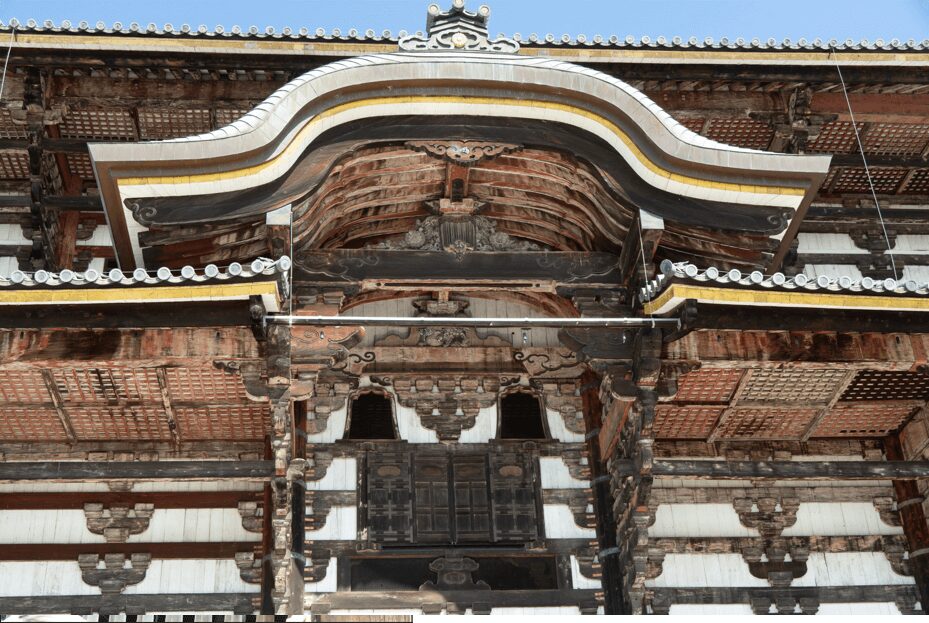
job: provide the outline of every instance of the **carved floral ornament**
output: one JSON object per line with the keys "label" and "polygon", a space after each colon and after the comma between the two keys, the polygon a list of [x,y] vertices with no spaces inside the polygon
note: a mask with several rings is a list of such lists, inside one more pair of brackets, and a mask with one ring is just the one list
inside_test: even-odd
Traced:
{"label": "carved floral ornament", "polygon": [[404,37],[399,40],[400,51],[439,51],[446,50],[483,51],[516,54],[520,46],[515,40],[501,37],[491,40],[486,26],[490,15],[489,6],[481,5],[476,12],[465,11],[465,0],[453,0],[452,7],[447,11],[442,11],[437,4],[430,5],[427,10],[427,36],[416,35]]}

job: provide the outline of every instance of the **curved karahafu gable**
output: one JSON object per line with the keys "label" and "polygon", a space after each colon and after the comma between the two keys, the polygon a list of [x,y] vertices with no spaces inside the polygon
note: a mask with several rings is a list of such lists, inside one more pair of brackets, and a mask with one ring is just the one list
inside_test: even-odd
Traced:
{"label": "curved karahafu gable", "polygon": [[[507,139],[545,145],[547,126],[554,136],[572,130],[584,143],[598,146],[593,164],[616,178],[618,186],[640,189],[632,193],[636,206],[659,216],[713,227],[765,233],[779,243],[772,263],[779,262],[812,195],[827,172],[829,157],[764,153],[715,143],[684,128],[641,92],[606,74],[565,62],[482,51],[432,50],[352,58],[314,70],[285,85],[239,121],[213,132],[184,139],[127,145],[93,144],[90,149],[122,268],[143,265],[139,234],[151,226],[239,219],[284,206],[311,192],[338,158],[373,140],[432,139],[444,123],[455,139],[464,130],[449,120],[479,120],[466,138],[485,138],[508,119],[514,123]],[[384,130],[394,120],[414,135],[392,136]],[[292,184],[299,172],[301,184]],[[747,223],[735,228],[729,222]]]}

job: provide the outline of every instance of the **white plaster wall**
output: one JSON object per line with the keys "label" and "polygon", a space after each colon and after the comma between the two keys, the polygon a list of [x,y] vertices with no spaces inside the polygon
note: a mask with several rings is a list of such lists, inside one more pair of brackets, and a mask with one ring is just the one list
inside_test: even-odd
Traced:
{"label": "white plaster wall", "polygon": [[[206,492],[229,491],[263,491],[263,486],[262,482],[244,481],[232,481],[216,480],[212,481],[159,481],[137,482],[130,491],[137,492]],[[108,490],[104,484],[104,490]]]}
{"label": "white plaster wall", "polygon": [[191,593],[260,593],[260,585],[250,584],[242,580],[234,560],[228,559],[217,560],[197,559],[171,559],[157,560],[152,561],[144,580],[138,584],[126,588],[124,594],[168,594]]}
{"label": "white plaster wall", "polygon": [[758,536],[758,532],[742,525],[736,512],[731,504],[667,504],[658,506],[655,523],[648,530],[649,537],[749,537]]}
{"label": "white plaster wall", "polygon": [[783,531],[783,536],[849,536],[878,534],[883,535],[892,535],[903,534],[902,528],[887,525],[881,520],[878,512],[872,504],[867,502],[842,502],[838,503],[803,503],[798,510],[796,523]]}
{"label": "white plaster wall", "polygon": [[63,595],[100,595],[99,589],[88,585],[83,582],[77,560],[71,561],[0,561],[0,596],[5,597]]}
{"label": "white plaster wall", "polygon": [[[306,540],[357,540],[357,510],[355,506],[333,506],[330,510],[325,523],[320,530],[306,530]],[[307,514],[312,511],[308,507]]]}
{"label": "white plaster wall", "polygon": [[646,586],[655,587],[709,587],[726,586],[749,587],[769,587],[768,581],[751,575],[748,565],[739,553],[732,554],[667,554],[662,565],[662,572],[656,579],[646,580]]}
{"label": "white plaster wall", "polygon": [[673,615],[740,615],[744,616],[753,614],[750,605],[746,604],[672,604],[668,614]]}
{"label": "white plaster wall", "polygon": [[391,395],[391,399],[393,403],[397,418],[398,433],[401,439],[406,440],[411,443],[438,443],[438,437],[436,432],[424,427],[415,409],[401,405],[391,387],[388,390]]}
{"label": "white plaster wall", "polygon": [[580,489],[589,487],[590,483],[584,480],[579,480],[572,477],[567,466],[560,457],[539,457],[540,471],[541,489]]}
{"label": "white plaster wall", "polygon": [[128,543],[181,542],[261,542],[261,534],[247,531],[242,526],[242,519],[237,509],[232,508],[210,509],[156,509],[152,516],[149,529],[137,535],[131,535],[128,539]]}
{"label": "white plaster wall", "polygon": [[923,255],[929,255],[929,235],[919,234],[901,234],[896,237],[896,241],[892,250],[894,254]]}
{"label": "white plaster wall", "polygon": [[868,254],[867,250],[857,247],[849,234],[843,233],[798,233],[797,237],[798,241],[798,253],[804,254],[807,253],[826,254],[830,253],[853,254]]}
{"label": "white plaster wall", "polygon": [[845,276],[849,277],[854,280],[862,279],[863,275],[857,266],[844,264],[808,264],[804,267],[803,274],[810,278],[814,279],[820,276],[825,276],[835,280]]}
{"label": "white plaster wall", "polygon": [[106,543],[105,537],[94,534],[87,529],[85,516],[82,509],[67,509],[65,510],[0,510],[0,544],[52,543],[73,544],[93,543]]}
{"label": "white plaster wall", "polygon": [[491,608],[490,615],[525,616],[552,615],[567,616],[580,616],[580,609],[575,606],[563,606],[559,607],[527,607],[523,608],[513,607],[505,607]]}
{"label": "white plaster wall", "polygon": [[929,266],[923,266],[907,265],[903,267],[902,279],[915,281],[920,284],[924,284],[929,282]]}
{"label": "white plaster wall", "polygon": [[576,524],[570,508],[564,504],[545,504],[543,507],[544,514],[545,536],[552,539],[565,538],[575,538],[592,539],[596,538],[596,533],[595,529],[581,527]]}
{"label": "white plaster wall", "polygon": [[326,428],[321,432],[307,435],[307,443],[332,443],[344,437],[346,430],[348,411],[350,401],[346,399],[346,404],[340,408],[330,413],[326,424]]}
{"label": "white plaster wall", "polygon": [[876,602],[872,603],[862,602],[856,603],[847,603],[839,604],[835,603],[825,604],[821,604],[817,613],[819,615],[900,615],[902,614],[894,603],[890,602]]}
{"label": "white plaster wall", "polygon": [[333,459],[324,477],[318,481],[310,480],[306,481],[307,490],[322,491],[326,490],[335,491],[355,491],[357,487],[357,463],[355,458],[340,458]]}
{"label": "white plaster wall", "polygon": [[570,558],[571,563],[572,583],[573,588],[578,589],[593,589],[600,590],[604,587],[599,579],[591,579],[583,575],[580,570],[578,561],[576,557],[572,555]]}
{"label": "white plaster wall", "polygon": [[548,429],[552,438],[559,441],[567,443],[575,443],[584,442],[585,438],[583,434],[573,432],[568,430],[560,413],[554,410],[545,408],[545,415],[548,425]]}
{"label": "white plaster wall", "polygon": [[[324,579],[317,582],[309,582],[305,583],[305,593],[327,593],[336,592],[338,587],[337,580],[337,558],[333,557],[329,561]],[[353,611],[347,611],[351,614],[360,614]]]}
{"label": "white plaster wall", "polygon": [[107,225],[98,225],[94,230],[90,238],[76,241],[76,246],[109,246],[113,245],[111,233]]}
{"label": "white plaster wall", "polygon": [[460,438],[460,443],[486,443],[495,438],[497,434],[498,409],[496,404],[492,406],[480,409],[479,413],[472,428],[462,431]]}
{"label": "white plaster wall", "polygon": [[15,271],[18,270],[18,259],[14,256],[0,256],[0,276],[7,278]]}
{"label": "white plaster wall", "polygon": [[804,576],[793,581],[792,586],[808,587],[823,586],[907,585],[916,583],[912,576],[903,576],[895,573],[883,552],[843,552],[841,553],[811,553],[807,562],[807,572]]}

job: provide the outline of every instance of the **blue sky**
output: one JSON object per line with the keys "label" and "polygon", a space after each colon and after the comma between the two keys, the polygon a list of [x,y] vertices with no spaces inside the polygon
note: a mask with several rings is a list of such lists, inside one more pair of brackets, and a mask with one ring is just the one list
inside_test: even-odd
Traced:
{"label": "blue sky", "polygon": [[[929,40],[929,0],[485,0],[491,7],[491,33],[595,35],[688,37],[771,38],[844,39]],[[0,19],[7,23],[11,18],[79,22],[131,22],[181,25],[242,26],[309,28],[374,30],[379,33],[384,29],[416,31],[424,28],[425,9],[430,0],[0,0]],[[483,2],[468,0],[471,10]],[[440,5],[447,6],[451,0],[437,0]]]}

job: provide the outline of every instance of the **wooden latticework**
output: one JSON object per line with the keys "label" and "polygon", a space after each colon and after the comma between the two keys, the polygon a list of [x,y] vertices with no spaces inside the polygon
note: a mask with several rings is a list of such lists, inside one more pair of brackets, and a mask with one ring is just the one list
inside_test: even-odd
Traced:
{"label": "wooden latticework", "polygon": [[0,370],[0,401],[20,404],[51,403],[52,401],[41,371],[35,369],[11,370]]}
{"label": "wooden latticework", "polygon": [[155,368],[77,368],[67,369],[53,369],[53,375],[61,397],[67,403],[103,403],[136,402],[161,403],[161,394]]}
{"label": "wooden latticework", "polygon": [[[832,186],[832,191],[839,193],[870,193],[871,189],[866,171],[862,166],[853,168],[844,168],[839,170],[837,178]],[[870,172],[875,192],[887,194],[895,193],[909,170],[901,167],[871,167]]]}
{"label": "wooden latticework", "polygon": [[167,440],[171,438],[167,416],[163,408],[138,406],[114,407],[74,406],[66,410],[78,440],[113,440],[140,439]]}
{"label": "wooden latticework", "polygon": [[739,402],[759,402],[826,403],[834,396],[846,374],[845,370],[823,369],[814,370],[799,368],[789,368],[774,370],[752,370],[744,385]]}
{"label": "wooden latticework", "polygon": [[0,411],[0,439],[20,441],[63,441],[67,439],[67,434],[54,409],[30,407],[26,408],[16,407],[2,407]]}
{"label": "wooden latticework", "polygon": [[724,416],[715,435],[722,439],[732,439],[753,440],[762,439],[791,440],[800,438],[806,430],[818,412],[816,408],[760,407],[737,407],[729,410]]}
{"label": "wooden latticework", "polygon": [[901,191],[908,194],[929,194],[929,169],[924,168],[914,169],[910,175],[905,185]]}
{"label": "wooden latticework", "polygon": [[140,136],[141,140],[153,140],[188,136],[208,132],[212,129],[211,114],[210,109],[139,108],[138,113]]}
{"label": "wooden latticework", "polygon": [[728,403],[732,396],[744,371],[740,369],[724,369],[702,368],[689,373],[681,377],[678,381],[678,389],[672,400],[676,402],[699,403]]}
{"label": "wooden latticework", "polygon": [[106,140],[136,140],[136,130],[134,121],[128,109],[79,109],[72,109],[64,118],[61,125],[61,137]]}
{"label": "wooden latticework", "polygon": [[222,403],[249,402],[241,378],[238,374],[230,373],[210,368],[169,368],[164,371],[172,400],[178,402],[215,402]]}
{"label": "wooden latticework", "polygon": [[857,152],[857,142],[851,121],[836,121],[824,124],[815,139],[808,142],[807,151],[838,154]]}
{"label": "wooden latticework", "polygon": [[85,154],[66,154],[68,169],[72,174],[82,178],[90,180],[94,179],[94,175],[91,161],[89,156]]}
{"label": "wooden latticework", "polygon": [[710,434],[723,411],[725,407],[703,406],[691,405],[687,406],[665,405],[657,405],[653,428],[654,438],[659,439],[706,439]]}
{"label": "wooden latticework", "polygon": [[858,372],[853,380],[840,397],[842,401],[868,400],[929,400],[929,376],[915,372],[901,371],[862,370]]}
{"label": "wooden latticework", "polygon": [[257,404],[253,406],[214,406],[191,408],[177,408],[175,413],[181,439],[188,440],[262,440],[270,429],[270,412],[267,406]]}
{"label": "wooden latticework", "polygon": [[767,149],[773,137],[773,128],[767,123],[752,118],[720,118],[711,120],[705,134],[707,137],[722,143],[752,149]]}
{"label": "wooden latticework", "polygon": [[0,153],[0,177],[7,179],[29,179],[29,162],[28,153],[23,150],[2,150]]}
{"label": "wooden latticework", "polygon": [[921,124],[895,123],[869,123],[866,131],[862,137],[863,148],[867,154],[884,155],[920,155],[924,150],[929,139],[929,125]]}
{"label": "wooden latticework", "polygon": [[887,403],[838,403],[816,427],[812,433],[812,437],[883,437],[898,430],[920,408],[920,403],[904,401]]}

